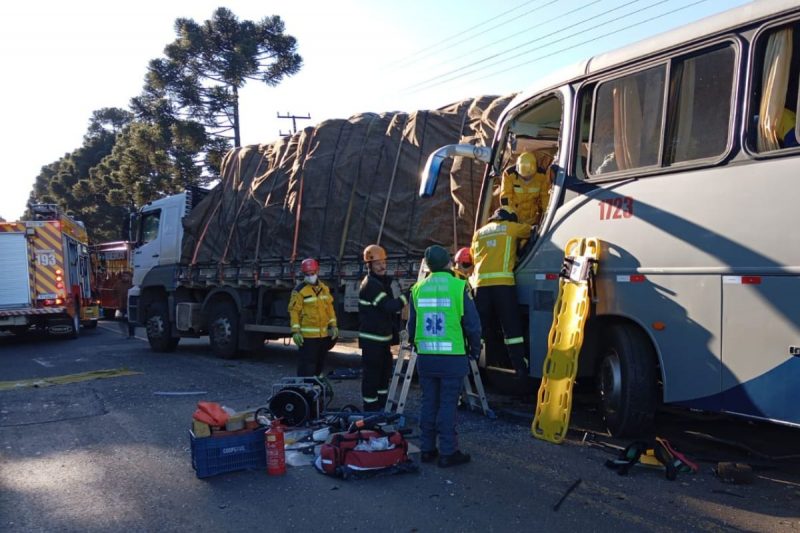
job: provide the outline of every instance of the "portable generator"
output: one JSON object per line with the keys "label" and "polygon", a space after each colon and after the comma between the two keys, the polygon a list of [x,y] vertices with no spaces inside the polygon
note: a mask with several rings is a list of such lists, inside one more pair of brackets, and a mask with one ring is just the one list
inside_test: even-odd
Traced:
{"label": "portable generator", "polygon": [[275,418],[281,418],[286,426],[298,426],[321,417],[324,410],[332,398],[332,390],[329,383],[318,377],[285,377],[272,386],[272,395],[268,402],[269,410]]}

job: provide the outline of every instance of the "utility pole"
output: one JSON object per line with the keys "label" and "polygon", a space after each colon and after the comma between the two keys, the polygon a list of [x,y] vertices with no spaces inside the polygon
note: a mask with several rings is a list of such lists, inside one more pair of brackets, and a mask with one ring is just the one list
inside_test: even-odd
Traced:
{"label": "utility pole", "polygon": [[278,111],[277,118],[282,119],[291,119],[293,127],[291,133],[283,133],[282,130],[279,130],[279,135],[284,136],[295,134],[297,132],[296,123],[296,119],[311,119],[309,112],[306,116],[302,116],[291,114],[288,112],[282,116]]}

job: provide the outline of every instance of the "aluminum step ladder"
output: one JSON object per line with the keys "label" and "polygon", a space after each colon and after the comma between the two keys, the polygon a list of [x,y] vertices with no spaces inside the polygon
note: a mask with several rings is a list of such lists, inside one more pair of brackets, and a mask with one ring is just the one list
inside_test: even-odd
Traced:
{"label": "aluminum step ladder", "polygon": [[[385,413],[392,413],[403,414],[415,368],[418,355],[410,344],[401,344],[398,354],[389,389],[385,409]],[[464,379],[464,383],[458,405],[465,404],[473,411],[480,411],[491,420],[496,418],[494,411],[489,407],[479,370],[476,360],[469,359],[470,371]]]}

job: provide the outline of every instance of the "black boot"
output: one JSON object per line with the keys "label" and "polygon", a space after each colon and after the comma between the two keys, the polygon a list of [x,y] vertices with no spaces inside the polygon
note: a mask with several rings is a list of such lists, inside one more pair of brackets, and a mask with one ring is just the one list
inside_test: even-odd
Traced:
{"label": "black boot", "polygon": [[463,464],[470,462],[471,458],[469,454],[464,453],[460,451],[457,451],[450,455],[443,455],[439,458],[438,462],[438,466],[444,468],[455,466]]}

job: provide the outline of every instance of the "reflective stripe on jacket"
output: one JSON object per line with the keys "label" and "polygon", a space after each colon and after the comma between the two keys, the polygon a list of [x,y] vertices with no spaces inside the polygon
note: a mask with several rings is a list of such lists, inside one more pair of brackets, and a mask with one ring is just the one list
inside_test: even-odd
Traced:
{"label": "reflective stripe on jacket", "polygon": [[416,311],[415,342],[419,354],[440,355],[466,355],[466,350],[461,322],[464,312],[464,297],[466,281],[455,278],[450,272],[435,272],[427,278],[416,283],[412,288],[412,300]]}
{"label": "reflective stripe on jacket", "polygon": [[392,278],[388,276],[378,276],[370,272],[361,282],[359,294],[359,338],[365,340],[389,343],[397,341],[396,336],[399,326],[399,313],[407,303],[405,296],[394,297],[392,286]]}
{"label": "reflective stripe on jacket", "polygon": [[474,270],[471,278],[473,286],[515,285],[514,271],[517,257],[517,246],[520,239],[526,239],[530,236],[531,228],[525,224],[508,221],[489,222],[474,233],[471,249],[474,266]]}
{"label": "reflective stripe on jacket", "polygon": [[537,224],[542,214],[548,206],[550,194],[550,181],[545,174],[537,172],[528,180],[521,178],[512,167],[503,173],[500,194],[500,204],[510,206],[518,218],[518,222],[528,225]]}
{"label": "reflective stripe on jacket", "polygon": [[315,286],[303,282],[295,288],[291,295],[288,307],[292,331],[301,333],[303,337],[314,338],[328,337],[328,328],[337,326],[332,296],[329,289],[321,280]]}

